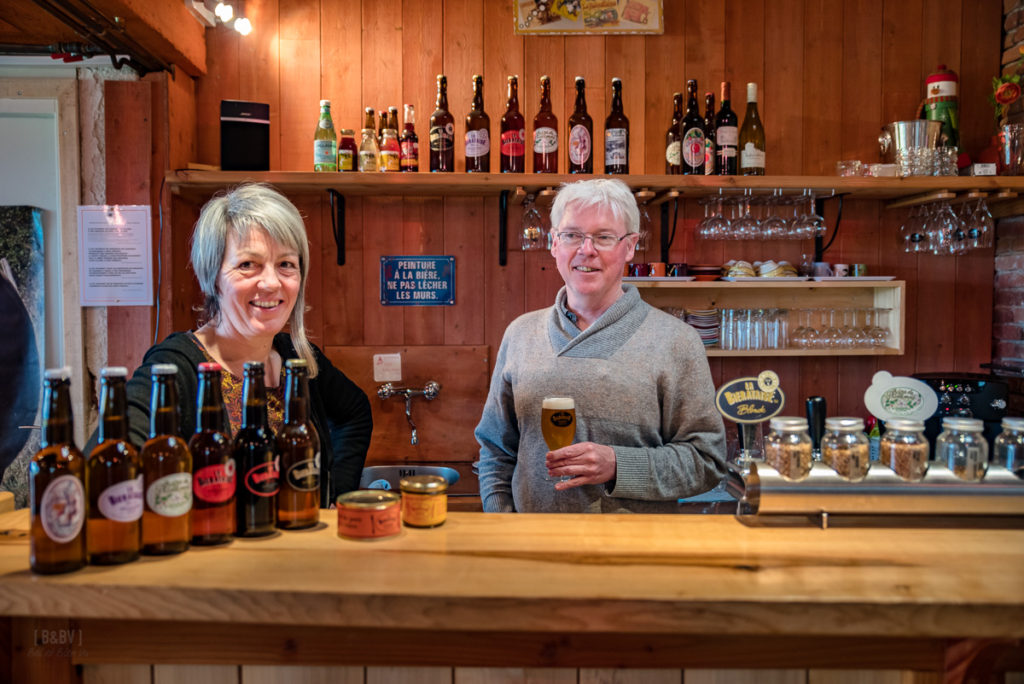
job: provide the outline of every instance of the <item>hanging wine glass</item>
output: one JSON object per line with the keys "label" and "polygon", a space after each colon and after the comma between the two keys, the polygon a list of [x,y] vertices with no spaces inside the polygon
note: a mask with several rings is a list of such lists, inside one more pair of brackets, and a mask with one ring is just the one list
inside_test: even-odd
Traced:
{"label": "hanging wine glass", "polygon": [[549,243],[544,219],[535,203],[534,194],[528,194],[524,202],[524,209],[522,219],[522,226],[520,236],[522,250],[538,250],[545,249]]}
{"label": "hanging wine glass", "polygon": [[776,187],[771,196],[764,199],[765,215],[761,221],[762,236],[766,239],[778,239],[787,237],[787,222],[779,213],[779,205],[782,198],[781,189]]}
{"label": "hanging wine glass", "polygon": [[758,230],[760,225],[757,219],[753,217],[750,211],[751,197],[751,191],[747,188],[739,202],[739,207],[740,216],[734,221],[732,226],[735,237],[739,239],[758,239]]}
{"label": "hanging wine glass", "polygon": [[648,205],[645,200],[638,205],[639,215],[639,226],[640,230],[636,250],[645,252],[648,249],[652,226],[652,220],[648,210]]}

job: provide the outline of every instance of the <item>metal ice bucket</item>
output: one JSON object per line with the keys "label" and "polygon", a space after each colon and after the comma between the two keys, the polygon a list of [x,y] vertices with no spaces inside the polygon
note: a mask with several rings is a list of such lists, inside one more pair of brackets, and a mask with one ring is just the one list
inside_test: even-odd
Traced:
{"label": "metal ice bucket", "polygon": [[896,161],[897,151],[918,148],[936,148],[940,141],[942,121],[919,120],[897,121],[886,125],[879,136],[880,151],[885,162],[890,163]]}

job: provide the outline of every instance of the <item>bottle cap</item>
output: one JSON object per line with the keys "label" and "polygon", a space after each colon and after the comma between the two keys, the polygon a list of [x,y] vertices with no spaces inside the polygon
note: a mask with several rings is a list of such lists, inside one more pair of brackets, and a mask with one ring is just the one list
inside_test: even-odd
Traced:
{"label": "bottle cap", "polygon": [[223,369],[220,364],[215,362],[201,362],[198,366],[198,370],[201,372],[219,372]]}
{"label": "bottle cap", "polygon": [[748,102],[757,102],[757,84],[750,81],[747,85],[747,98]]}
{"label": "bottle cap", "polygon": [[924,421],[905,419],[891,419],[885,422],[887,430],[908,432],[915,431],[913,432],[924,430]]}
{"label": "bottle cap", "polygon": [[127,368],[122,366],[112,366],[110,367],[105,367],[101,369],[101,378],[118,377],[125,378],[128,373]]}
{"label": "bottle cap", "polygon": [[323,107],[330,107],[330,100],[323,99],[325,100],[320,100],[320,106]]}
{"label": "bottle cap", "polygon": [[789,417],[782,416],[778,417],[774,417],[769,420],[769,425],[772,430],[787,432],[804,431],[808,430],[808,422],[805,418],[799,417]]}
{"label": "bottle cap", "polygon": [[250,361],[244,363],[243,367],[245,372],[253,371],[257,371],[262,372],[264,368],[264,364],[262,362],[254,361]]}
{"label": "bottle cap", "polygon": [[49,380],[70,380],[71,371],[70,367],[65,366],[63,367],[46,369],[44,373],[44,379]]}
{"label": "bottle cap", "polygon": [[856,417],[832,417],[826,418],[825,423],[826,429],[830,430],[847,431],[851,431],[856,430],[861,431],[865,428],[863,419]]}
{"label": "bottle cap", "polygon": [[984,428],[983,422],[979,419],[962,417],[943,417],[942,424],[944,429],[972,432],[982,432]]}
{"label": "bottle cap", "polygon": [[152,366],[150,371],[152,376],[161,375],[174,375],[178,373],[178,368],[175,364],[169,363],[159,363]]}
{"label": "bottle cap", "polygon": [[586,83],[584,77],[580,76],[576,76],[574,80],[574,81],[577,85],[582,83]]}
{"label": "bottle cap", "polygon": [[1001,427],[1013,430],[1024,430],[1024,418],[1020,417],[1004,417],[1001,422]]}
{"label": "bottle cap", "polygon": [[294,358],[292,359],[288,359],[285,364],[286,368],[293,369],[306,369],[308,366],[307,362],[302,359]]}
{"label": "bottle cap", "polygon": [[621,79],[617,77],[613,77],[612,79],[612,83],[615,84],[621,84]]}

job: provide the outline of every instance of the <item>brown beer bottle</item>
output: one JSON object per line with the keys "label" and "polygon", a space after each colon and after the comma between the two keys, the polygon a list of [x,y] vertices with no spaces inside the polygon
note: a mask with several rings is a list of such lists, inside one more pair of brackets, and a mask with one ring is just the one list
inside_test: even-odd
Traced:
{"label": "brown beer bottle", "polygon": [[620,78],[612,78],[612,94],[611,109],[605,123],[605,174],[629,174],[629,121],[623,112],[622,95],[622,84]]}
{"label": "brown beer bottle", "polygon": [[386,128],[392,129],[396,131],[396,133],[401,130],[398,121],[398,106],[388,106],[388,116]]}
{"label": "brown beer bottle", "polygon": [[483,95],[483,78],[479,75],[473,75],[473,98],[470,112],[466,115],[465,159],[467,172],[490,172],[490,149],[489,130],[490,122],[489,117],[484,110]]}
{"label": "brown beer bottle", "polygon": [[221,388],[221,367],[218,363],[206,362],[199,364],[199,380],[196,431],[191,437],[188,445],[193,457],[194,468],[192,482],[194,498],[192,513],[192,543],[196,545],[213,545],[229,541],[235,529],[235,500],[236,468],[231,451],[231,440],[224,432],[224,418]]}
{"label": "brown beer bottle", "polygon": [[266,536],[273,533],[276,525],[276,497],[278,493],[278,464],[273,433],[269,426],[264,381],[264,364],[257,362],[246,362],[244,366],[243,395],[243,410],[241,426],[233,441],[233,455],[241,482],[237,490],[235,535],[242,537]]}
{"label": "brown beer bottle", "polygon": [[569,173],[593,173],[593,151],[592,147],[593,125],[592,119],[587,112],[585,94],[585,81],[583,77],[577,76],[575,79],[576,97],[574,110],[568,121],[569,131]]}
{"label": "brown beer bottle", "polygon": [[177,376],[178,368],[173,364],[154,364],[151,369],[150,434],[141,451],[141,458],[145,490],[145,505],[142,521],[142,554],[159,555],[180,553],[188,549],[191,537],[192,481],[192,458],[185,441],[179,435]]}
{"label": "brown beer bottle", "polygon": [[683,116],[683,95],[677,91],[673,96],[673,114],[672,121],[666,135],[666,158],[665,173],[673,175],[682,174],[681,142],[681,134],[680,127]]}
{"label": "brown beer bottle", "polygon": [[277,445],[280,458],[280,488],[278,494],[278,527],[284,529],[298,529],[316,525],[319,520],[320,482],[320,445],[317,431],[308,417],[308,374],[306,361],[299,359],[289,359],[286,363],[284,423],[277,437]]}
{"label": "brown beer bottle", "polygon": [[88,560],[91,564],[104,565],[124,563],[138,559],[141,539],[141,519],[143,512],[143,478],[138,451],[127,439],[126,386],[127,369],[123,367],[106,367],[101,370],[101,381],[98,440],[86,464],[86,494],[89,501],[86,536]]}
{"label": "brown beer bottle", "polygon": [[447,89],[447,78],[439,73],[437,77],[437,91],[436,108],[430,118],[429,125],[429,166],[431,172],[454,172],[454,119],[448,110]]}
{"label": "brown beer bottle", "polygon": [[84,525],[86,514],[86,499],[83,481],[85,459],[74,443],[72,414],[70,398],[70,370],[66,368],[46,370],[44,374],[42,412],[41,447],[29,464],[30,508],[30,566],[33,572],[41,574],[55,574],[73,571],[85,566],[86,552]]}
{"label": "brown beer bottle", "polygon": [[540,108],[533,122],[533,168],[535,173],[558,173],[558,121],[552,110],[550,94],[550,78],[545,75],[540,78],[541,87]]}
{"label": "brown beer bottle", "polygon": [[507,108],[501,120],[500,172],[525,173],[525,120],[520,111],[518,96],[518,76],[508,76],[508,91]]}

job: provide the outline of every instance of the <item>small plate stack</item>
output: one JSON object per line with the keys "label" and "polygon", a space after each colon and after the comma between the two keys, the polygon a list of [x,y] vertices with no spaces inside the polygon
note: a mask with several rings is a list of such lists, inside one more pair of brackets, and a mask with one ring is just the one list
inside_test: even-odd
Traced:
{"label": "small plate stack", "polygon": [[717,309],[686,309],[683,320],[697,331],[705,348],[717,346],[719,342],[719,317]]}

